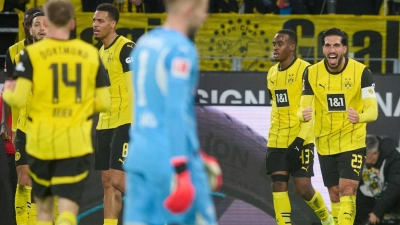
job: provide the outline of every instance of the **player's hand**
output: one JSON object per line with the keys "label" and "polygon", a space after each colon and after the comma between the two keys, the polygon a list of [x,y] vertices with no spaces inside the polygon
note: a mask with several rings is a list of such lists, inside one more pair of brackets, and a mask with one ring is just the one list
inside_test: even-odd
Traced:
{"label": "player's hand", "polygon": [[13,91],[15,87],[15,82],[17,81],[13,80],[6,80],[4,84],[4,90],[9,90]]}
{"label": "player's hand", "polygon": [[7,122],[5,122],[0,124],[1,128],[0,126],[0,134],[1,138],[5,141],[11,141],[12,139],[12,133],[10,127]]}
{"label": "player's hand", "polygon": [[187,159],[186,157],[175,157],[171,160],[171,164],[175,167],[177,183],[176,187],[169,196],[165,199],[163,204],[166,209],[173,213],[182,213],[186,211],[190,208],[193,203],[195,196],[195,190],[194,186],[191,181],[191,175],[190,171],[186,169]]}
{"label": "player's hand", "polygon": [[204,163],[208,178],[211,188],[212,191],[217,191],[221,187],[223,182],[222,177],[222,172],[217,160],[213,157],[208,155],[203,151],[201,151],[201,157]]}
{"label": "player's hand", "polygon": [[285,153],[285,156],[287,160],[293,169],[294,168],[301,167],[301,164],[299,158],[300,158],[303,147],[304,139],[300,138],[301,137],[296,137],[294,141],[289,145]]}
{"label": "player's hand", "polygon": [[378,217],[372,212],[369,214],[369,224],[374,224],[372,225],[379,224],[380,222],[380,221]]}
{"label": "player's hand", "polygon": [[350,107],[349,106],[347,113],[348,115],[348,119],[351,123],[355,124],[359,122],[360,118],[359,114],[358,114],[354,108]]}
{"label": "player's hand", "polygon": [[311,120],[312,118],[312,111],[313,113],[312,107],[308,106],[310,107],[308,107],[302,111],[302,115],[304,119],[305,122],[307,122]]}

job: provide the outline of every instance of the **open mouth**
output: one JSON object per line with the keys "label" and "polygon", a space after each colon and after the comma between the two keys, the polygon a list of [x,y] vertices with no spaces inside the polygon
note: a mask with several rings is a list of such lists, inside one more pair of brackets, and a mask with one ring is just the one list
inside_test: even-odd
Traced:
{"label": "open mouth", "polygon": [[273,52],[273,56],[274,58],[278,58],[279,57],[279,53],[277,52]]}
{"label": "open mouth", "polygon": [[101,32],[97,29],[94,29],[93,32],[95,36],[96,34],[96,36]]}
{"label": "open mouth", "polygon": [[46,33],[42,32],[41,32],[37,34],[39,35],[38,36],[43,38],[46,37]]}
{"label": "open mouth", "polygon": [[334,54],[332,54],[328,56],[328,61],[330,65],[337,65],[338,63],[338,55]]}

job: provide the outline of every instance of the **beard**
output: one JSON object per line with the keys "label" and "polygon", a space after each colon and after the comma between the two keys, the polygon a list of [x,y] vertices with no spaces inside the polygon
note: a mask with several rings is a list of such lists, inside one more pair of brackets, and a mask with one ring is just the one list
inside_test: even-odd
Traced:
{"label": "beard", "polygon": [[330,68],[328,69],[337,69],[342,63],[342,62],[344,59],[345,58],[343,54],[339,55],[338,55],[336,64],[331,64],[331,60],[330,60],[329,56],[325,56],[326,65]]}

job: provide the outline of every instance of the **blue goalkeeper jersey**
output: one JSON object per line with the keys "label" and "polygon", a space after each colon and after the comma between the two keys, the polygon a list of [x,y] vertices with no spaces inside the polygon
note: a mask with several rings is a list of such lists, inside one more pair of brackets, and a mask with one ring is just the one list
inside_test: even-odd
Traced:
{"label": "blue goalkeeper jersey", "polygon": [[198,79],[198,59],[196,47],[190,39],[177,31],[165,28],[156,28],[140,38],[131,54],[132,63],[130,65],[134,78],[134,125],[130,133],[129,152],[123,167],[128,171],[159,172],[170,172],[170,158],[177,156],[186,156],[190,159],[199,149],[199,143],[197,133],[197,124],[195,114],[195,96]]}

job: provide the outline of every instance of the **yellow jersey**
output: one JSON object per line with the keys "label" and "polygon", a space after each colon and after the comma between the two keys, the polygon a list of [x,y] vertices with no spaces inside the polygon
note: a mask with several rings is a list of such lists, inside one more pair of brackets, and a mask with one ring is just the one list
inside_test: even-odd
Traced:
{"label": "yellow jersey", "polygon": [[[12,127],[13,131],[17,131],[15,130],[18,129],[25,133],[26,133],[26,124],[28,119],[28,115],[29,105],[32,98],[32,93],[30,90],[27,100],[26,104],[21,108],[19,109],[12,108]],[[15,66],[20,60],[20,54],[18,53],[15,57]]]}
{"label": "yellow jersey", "polygon": [[271,121],[271,125],[269,133],[267,146],[270,148],[286,148],[293,142],[296,137],[300,137],[305,140],[304,144],[313,143],[314,140],[311,128],[311,123],[301,123],[297,117],[297,111],[300,104],[302,89],[302,77],[305,70],[310,64],[302,59],[295,59],[287,69],[281,70],[279,63],[272,66],[268,72],[267,79],[267,84],[272,102]]}
{"label": "yellow jersey", "polygon": [[331,155],[358,149],[365,147],[366,129],[366,123],[359,123],[353,124],[348,119],[347,111],[349,107],[354,108],[359,115],[364,111],[364,103],[363,99],[371,97],[375,99],[374,83],[372,74],[366,66],[350,58],[345,58],[345,65],[342,71],[335,73],[330,73],[326,67],[325,59],[309,67],[304,74],[304,86],[303,95],[314,95],[315,112],[314,116],[314,125],[315,141],[318,153],[322,155]]}
{"label": "yellow jersey", "polygon": [[43,160],[54,160],[79,157],[93,152],[91,136],[92,118],[95,108],[95,92],[97,88],[109,86],[105,70],[100,60],[97,49],[93,46],[80,40],[64,40],[46,39],[27,47],[21,55],[21,59],[16,68],[16,76],[32,80],[32,98],[28,113],[27,130],[27,140],[26,149],[27,153],[36,158]]}
{"label": "yellow jersey", "polygon": [[6,53],[5,65],[5,69],[4,71],[6,75],[8,78],[12,78],[14,73],[15,62],[15,58],[17,54],[19,54],[21,50],[25,49],[26,44],[27,46],[27,41],[28,40],[24,39],[9,47]]}
{"label": "yellow jersey", "polygon": [[109,111],[104,113],[100,113],[97,128],[99,130],[115,128],[125,124],[130,124],[132,121],[132,104],[128,92],[128,85],[132,85],[127,83],[125,76],[131,76],[131,74],[125,74],[128,72],[130,73],[129,65],[131,61],[130,53],[135,45],[132,41],[122,36],[118,36],[111,45],[106,48],[103,45],[99,51],[101,59],[107,71],[110,82],[111,107]]}

